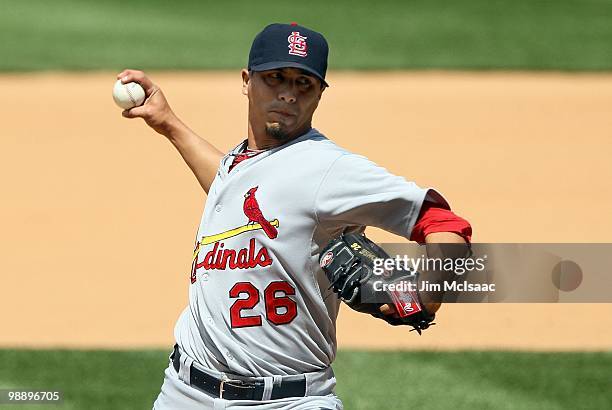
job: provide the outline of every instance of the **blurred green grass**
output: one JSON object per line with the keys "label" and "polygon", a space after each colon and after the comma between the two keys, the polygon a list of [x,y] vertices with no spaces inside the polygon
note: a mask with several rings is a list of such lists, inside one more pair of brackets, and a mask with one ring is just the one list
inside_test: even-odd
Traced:
{"label": "blurred green grass", "polygon": [[[411,352],[355,351],[339,351],[334,367],[338,381],[337,392],[348,409],[507,409],[608,409],[612,399],[610,384],[610,369],[612,365],[612,352],[588,353],[467,352]],[[29,388],[58,389],[64,391],[64,404],[52,408],[63,409],[150,409],[160,389],[168,355],[167,351],[136,351],[0,350],[0,388]],[[42,406],[21,406],[15,407],[22,410]]]}
{"label": "blurred green grass", "polygon": [[244,67],[253,36],[268,23],[295,21],[321,31],[327,36],[331,46],[330,65],[332,69],[523,69],[546,70],[608,70],[612,68],[612,0],[378,0],[310,0],[305,2],[232,0],[226,2],[202,0],[0,0],[0,71],[119,69],[129,66],[146,69],[222,69]]}

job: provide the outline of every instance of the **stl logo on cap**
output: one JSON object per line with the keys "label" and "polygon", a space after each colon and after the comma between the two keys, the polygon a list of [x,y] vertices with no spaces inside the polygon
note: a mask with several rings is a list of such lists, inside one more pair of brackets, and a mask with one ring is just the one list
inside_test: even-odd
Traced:
{"label": "stl logo on cap", "polygon": [[307,37],[301,36],[299,32],[296,31],[291,33],[288,38],[289,45],[288,46],[290,55],[294,55],[302,57],[307,57],[307,45],[306,41]]}

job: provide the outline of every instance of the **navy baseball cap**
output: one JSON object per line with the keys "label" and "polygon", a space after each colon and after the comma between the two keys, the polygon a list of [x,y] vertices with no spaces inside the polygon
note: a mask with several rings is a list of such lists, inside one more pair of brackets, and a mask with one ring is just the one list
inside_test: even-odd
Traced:
{"label": "navy baseball cap", "polygon": [[325,86],[330,86],[324,81],[327,68],[328,44],[322,34],[294,23],[288,24],[275,23],[267,26],[255,37],[249,54],[248,69],[254,71],[262,71],[281,68],[297,68],[307,71],[320,79]]}

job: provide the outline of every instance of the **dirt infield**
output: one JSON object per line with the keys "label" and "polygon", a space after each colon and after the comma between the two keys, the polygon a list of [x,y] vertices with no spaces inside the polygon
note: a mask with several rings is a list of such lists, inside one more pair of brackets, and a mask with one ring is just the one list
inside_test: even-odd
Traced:
{"label": "dirt infield", "polygon": [[[187,302],[188,274],[194,234],[205,199],[192,175],[170,144],[139,121],[125,121],[111,99],[113,73],[80,74],[0,75],[2,121],[0,164],[3,191],[0,216],[1,275],[0,300],[4,330],[0,333],[0,346],[170,347],[175,319]],[[492,73],[332,73],[314,125],[335,141],[424,186],[435,186],[448,197],[455,210],[473,223],[476,242],[612,242],[612,218],[605,216],[612,207],[612,169],[609,164],[612,96],[612,75],[516,74]],[[421,348],[444,349],[466,348],[559,349],[612,349],[612,305],[495,305],[444,305],[434,328],[422,337],[345,310],[339,320],[339,347]],[[225,151],[245,137],[246,102],[240,91],[239,72],[233,73],[158,73],[153,75],[183,120]],[[394,240],[392,234],[371,230],[374,240]]]}

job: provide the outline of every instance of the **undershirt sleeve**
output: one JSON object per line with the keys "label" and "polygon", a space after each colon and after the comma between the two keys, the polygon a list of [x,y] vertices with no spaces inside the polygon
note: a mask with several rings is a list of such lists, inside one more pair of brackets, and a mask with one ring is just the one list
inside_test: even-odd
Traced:
{"label": "undershirt sleeve", "polygon": [[423,244],[425,243],[425,238],[428,234],[438,232],[450,232],[455,233],[463,237],[468,243],[471,242],[472,228],[468,221],[458,216],[448,209],[441,208],[436,204],[425,200],[422,206],[418,219],[411,233],[410,240]]}

